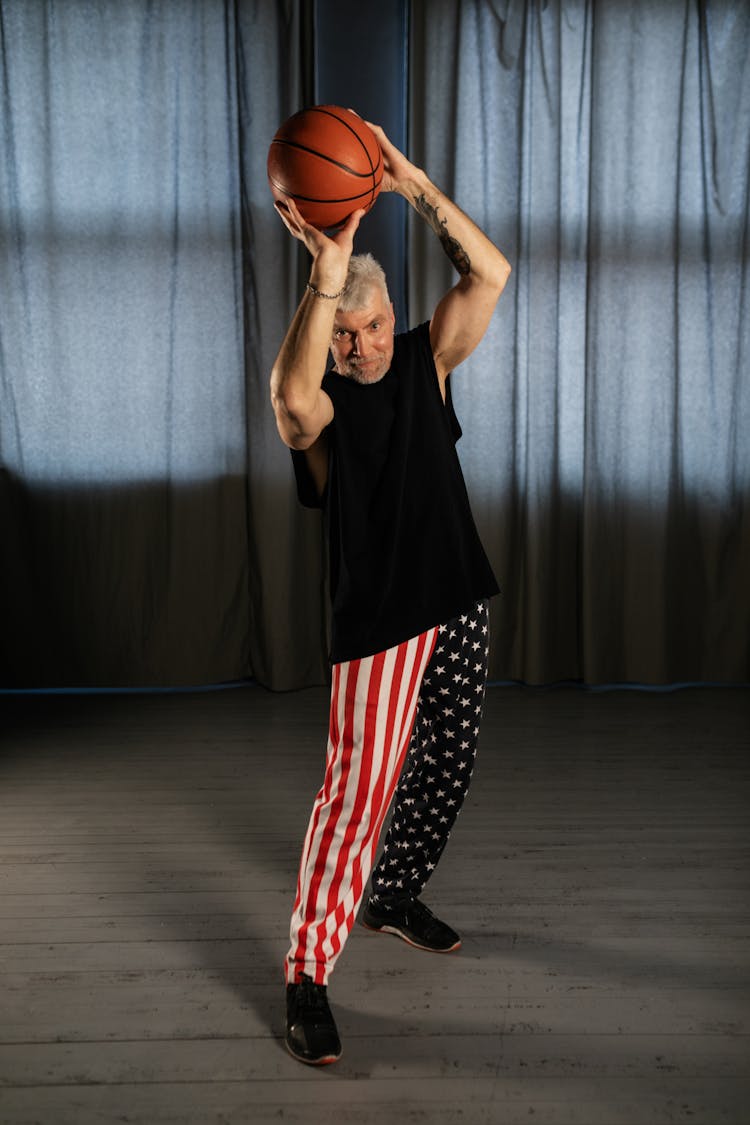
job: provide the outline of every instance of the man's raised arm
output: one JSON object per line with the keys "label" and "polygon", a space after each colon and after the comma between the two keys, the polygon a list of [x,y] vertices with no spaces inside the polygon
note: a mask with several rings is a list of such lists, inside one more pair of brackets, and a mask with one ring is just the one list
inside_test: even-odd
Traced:
{"label": "man's raised arm", "polygon": [[272,369],[271,380],[271,400],[281,438],[292,449],[307,450],[333,418],[333,404],[321,387],[326,368],[338,298],[345,284],[355,231],[364,212],[356,211],[332,239],[305,222],[292,200],[285,204],[276,204],[276,208],[291,234],[306,245],[313,258],[310,277]]}
{"label": "man's raised arm", "polygon": [[483,337],[495,307],[511,272],[510,264],[501,252],[470,218],[431,181],[425,172],[414,165],[390,142],[380,127],[371,124],[383,151],[385,168],[383,189],[400,193],[433,230],[459,276],[458,281],[439,302],[432,316],[430,327],[431,346],[441,384],[453,369],[471,353]]}

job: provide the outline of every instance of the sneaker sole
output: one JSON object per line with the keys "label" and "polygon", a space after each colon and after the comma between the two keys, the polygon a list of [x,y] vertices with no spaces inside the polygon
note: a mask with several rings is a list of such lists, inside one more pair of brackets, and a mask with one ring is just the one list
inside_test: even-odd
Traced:
{"label": "sneaker sole", "polygon": [[310,1066],[325,1066],[334,1063],[340,1059],[341,1053],[322,1056],[316,1059],[307,1058],[295,1052],[285,1039],[285,1045],[288,1052],[295,1060]]}
{"label": "sneaker sole", "polygon": [[363,921],[362,926],[371,932],[390,934],[398,937],[414,948],[424,951],[432,952],[440,954],[445,954],[457,951],[461,946],[461,941],[460,939],[451,946],[441,949],[420,943],[400,929],[389,925],[375,926],[370,925]]}

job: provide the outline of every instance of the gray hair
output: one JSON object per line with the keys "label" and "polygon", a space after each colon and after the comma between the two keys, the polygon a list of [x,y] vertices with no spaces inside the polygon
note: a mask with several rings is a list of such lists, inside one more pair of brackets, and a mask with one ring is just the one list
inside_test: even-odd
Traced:
{"label": "gray hair", "polygon": [[352,255],[349,263],[348,272],[343,295],[338,304],[338,308],[343,312],[351,312],[362,308],[367,304],[368,296],[373,288],[378,288],[382,293],[387,304],[390,304],[390,300],[385,273],[382,267],[370,253]]}

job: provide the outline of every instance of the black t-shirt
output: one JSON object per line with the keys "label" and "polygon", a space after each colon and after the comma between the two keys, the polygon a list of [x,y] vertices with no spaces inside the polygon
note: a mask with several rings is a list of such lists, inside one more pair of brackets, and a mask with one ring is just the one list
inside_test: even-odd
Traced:
{"label": "black t-shirt", "polygon": [[498,593],[498,587],[475,527],[455,445],[461,434],[448,387],[444,404],[429,341],[428,323],[395,337],[392,367],[378,383],[364,385],[332,371],[325,375],[322,386],[333,402],[335,416],[327,431],[330,451],[328,483],[322,502],[317,496],[303,453],[292,451],[300,501],[307,506],[325,508],[328,526],[332,605],[332,659],[335,663],[381,652],[470,608],[477,599]]}

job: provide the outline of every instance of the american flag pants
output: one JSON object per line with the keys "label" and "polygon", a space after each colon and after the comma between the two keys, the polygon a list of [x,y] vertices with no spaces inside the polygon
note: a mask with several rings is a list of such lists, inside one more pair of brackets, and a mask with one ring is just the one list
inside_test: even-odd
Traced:
{"label": "american flag pants", "polygon": [[[468,789],[474,763],[486,682],[489,641],[488,601],[482,599],[466,613],[383,652],[333,666],[327,759],[323,785],[314,802],[302,853],[285,970],[288,984],[306,974],[319,984],[326,984],[355,920],[371,871],[373,896],[409,892],[418,895],[438,862]],[[394,808],[381,859],[372,872],[379,835],[391,801]]]}

